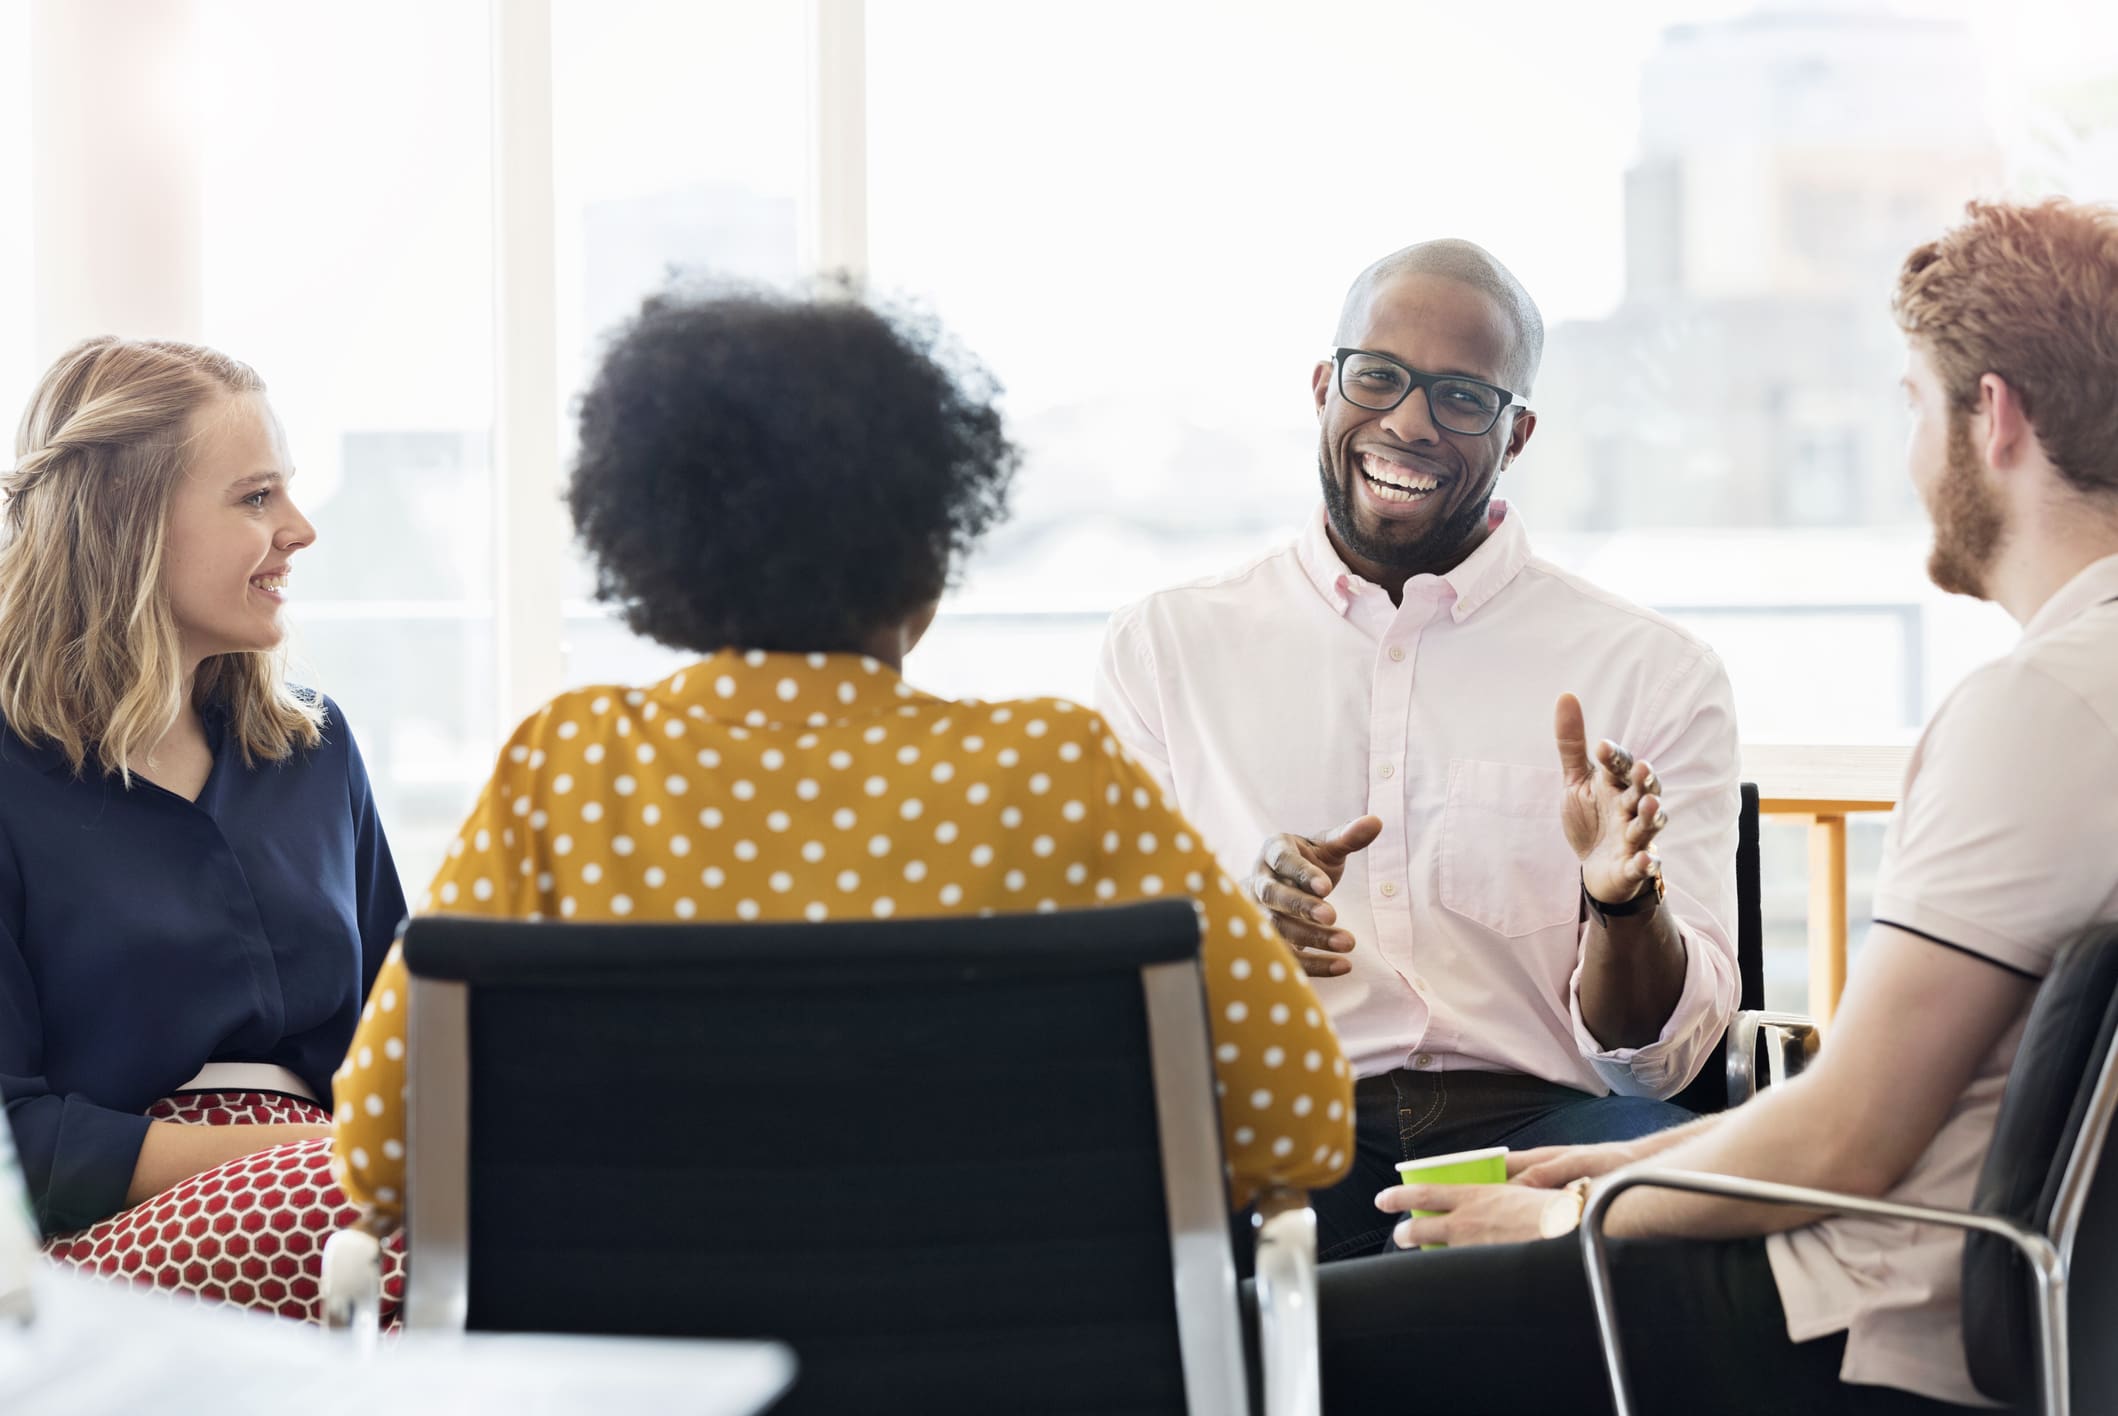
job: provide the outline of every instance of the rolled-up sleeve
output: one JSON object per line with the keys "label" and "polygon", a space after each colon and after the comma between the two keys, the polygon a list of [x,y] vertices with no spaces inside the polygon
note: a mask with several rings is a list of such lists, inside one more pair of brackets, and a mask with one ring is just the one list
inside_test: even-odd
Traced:
{"label": "rolled-up sleeve", "polygon": [[105,1108],[79,1095],[53,1093],[44,1074],[42,1013],[31,972],[18,944],[23,902],[21,879],[5,843],[0,841],[0,1094],[26,1176],[29,1197],[40,1227],[47,1236],[76,1230],[122,1210],[150,1120],[146,1116]]}
{"label": "rolled-up sleeve", "polygon": [[1663,788],[1670,824],[1656,843],[1668,888],[1664,904],[1679,927],[1686,954],[1685,977],[1675,1005],[1655,1041],[1636,1047],[1606,1048],[1589,1029],[1582,1014],[1580,988],[1590,926],[1582,927],[1580,955],[1569,983],[1569,1005],[1575,1042],[1583,1058],[1614,1093],[1662,1099],[1679,1093],[1712,1057],[1741,996],[1735,937],[1737,911],[1735,863],[1740,811],[1740,754],[1732,689],[1718,657],[1703,649],[1654,699],[1626,746],[1652,764]]}

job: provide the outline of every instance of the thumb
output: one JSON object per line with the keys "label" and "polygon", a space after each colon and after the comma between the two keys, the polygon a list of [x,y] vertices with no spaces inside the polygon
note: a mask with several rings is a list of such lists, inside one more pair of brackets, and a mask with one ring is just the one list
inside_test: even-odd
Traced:
{"label": "thumb", "polygon": [[1591,776],[1583,711],[1578,698],[1570,692],[1560,694],[1555,706],[1554,734],[1562,767],[1569,785],[1577,784]]}
{"label": "thumb", "polygon": [[1341,864],[1348,856],[1368,846],[1380,835],[1383,825],[1381,819],[1373,815],[1367,815],[1358,818],[1318,839],[1316,844],[1326,866]]}

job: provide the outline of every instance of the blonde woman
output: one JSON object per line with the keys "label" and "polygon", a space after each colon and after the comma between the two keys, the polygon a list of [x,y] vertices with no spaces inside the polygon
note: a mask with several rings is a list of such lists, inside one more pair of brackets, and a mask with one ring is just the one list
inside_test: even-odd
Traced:
{"label": "blonde woman", "polygon": [[279,660],[283,597],[293,559],[317,536],[289,495],[294,471],[260,379],[246,365],[194,345],[99,338],[70,349],[43,378],[22,421],[0,521],[0,1087],[51,1257],[68,1265],[298,1316],[313,1316],[320,1238],[349,1217],[327,1171],[331,1076],[405,907],[360,755],[333,703],[286,687]]}

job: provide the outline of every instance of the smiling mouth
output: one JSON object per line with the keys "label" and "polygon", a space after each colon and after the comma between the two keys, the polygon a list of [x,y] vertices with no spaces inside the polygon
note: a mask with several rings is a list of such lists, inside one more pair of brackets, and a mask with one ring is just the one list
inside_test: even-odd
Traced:
{"label": "smiling mouth", "polygon": [[254,588],[269,594],[277,595],[285,591],[289,581],[289,575],[284,573],[252,577],[249,583]]}
{"label": "smiling mouth", "polygon": [[1380,500],[1387,502],[1409,503],[1422,500],[1436,492],[1443,485],[1443,479],[1401,463],[1390,460],[1372,452],[1360,454],[1360,470],[1371,492]]}

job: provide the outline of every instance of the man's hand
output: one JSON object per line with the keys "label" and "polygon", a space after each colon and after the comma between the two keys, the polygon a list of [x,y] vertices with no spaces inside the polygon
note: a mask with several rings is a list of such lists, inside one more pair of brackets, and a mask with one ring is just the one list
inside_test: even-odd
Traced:
{"label": "man's hand", "polygon": [[1581,861],[1583,885],[1594,899],[1606,905],[1624,904],[1661,874],[1660,859],[1648,848],[1670,821],[1660,799],[1660,784],[1650,763],[1635,760],[1626,749],[1605,739],[1597,744],[1592,762],[1587,745],[1582,707],[1573,693],[1561,694],[1555,708],[1555,736],[1566,779],[1561,817],[1567,839]]}
{"label": "man's hand", "polygon": [[1351,963],[1338,955],[1351,951],[1355,943],[1350,933],[1336,928],[1336,909],[1324,899],[1341,879],[1347,857],[1371,844],[1381,832],[1382,820],[1370,814],[1315,839],[1284,833],[1265,840],[1246,886],[1272,917],[1274,925],[1311,977],[1325,977],[1348,973]]}
{"label": "man's hand", "polygon": [[1633,1142],[1607,1142],[1601,1143],[1543,1147],[1510,1152],[1506,1159],[1508,1179],[1517,1184],[1540,1189],[1558,1189],[1578,1179],[1600,1177],[1643,1158],[1647,1152]]}
{"label": "man's hand", "polygon": [[1512,1184],[1396,1185],[1377,1194],[1374,1204],[1385,1213],[1431,1212],[1423,1216],[1412,1216],[1394,1228],[1391,1239],[1400,1249],[1432,1244],[1465,1247],[1538,1240],[1544,1212],[1552,1193]]}

